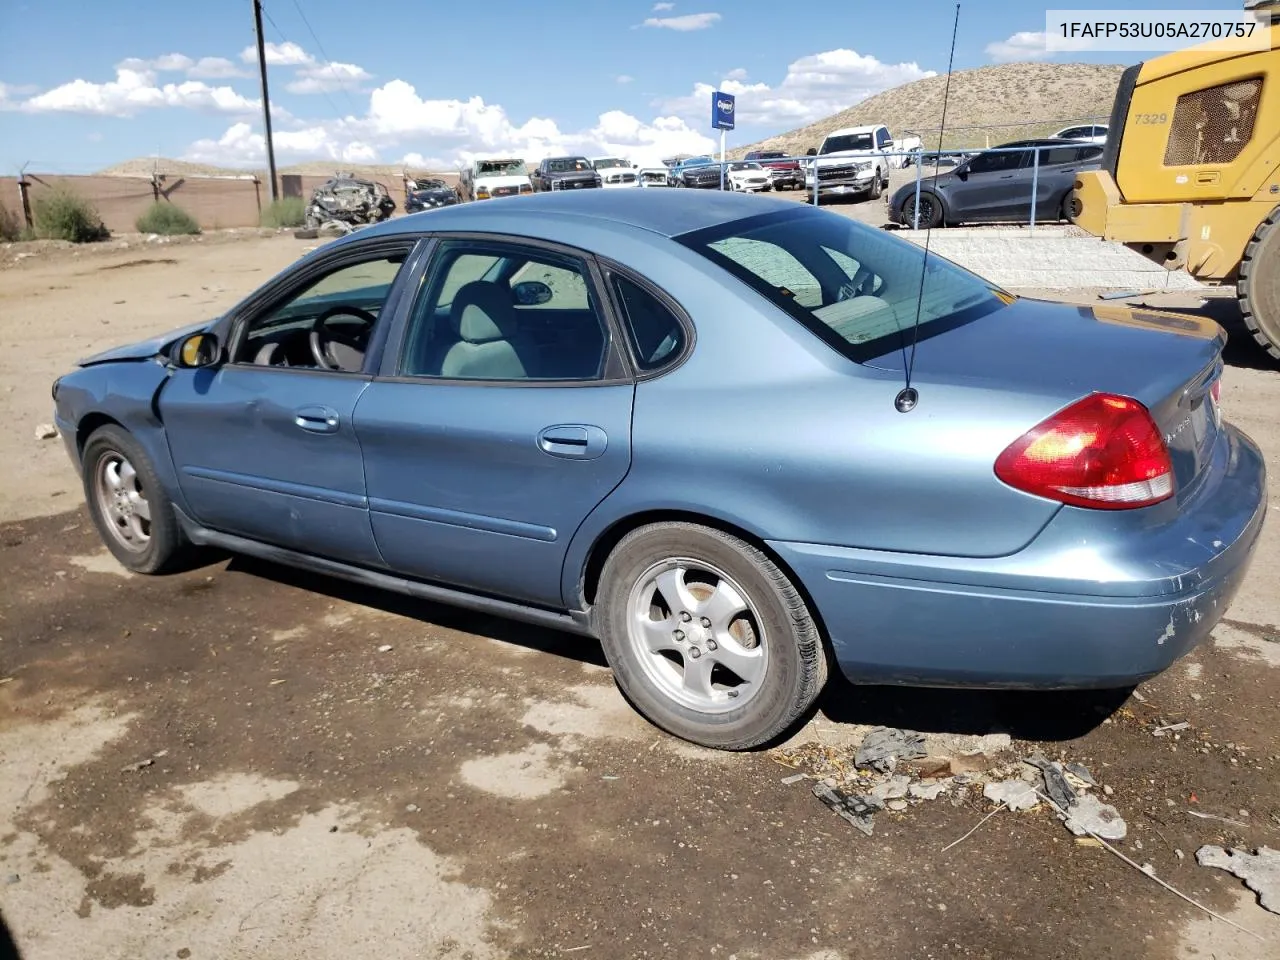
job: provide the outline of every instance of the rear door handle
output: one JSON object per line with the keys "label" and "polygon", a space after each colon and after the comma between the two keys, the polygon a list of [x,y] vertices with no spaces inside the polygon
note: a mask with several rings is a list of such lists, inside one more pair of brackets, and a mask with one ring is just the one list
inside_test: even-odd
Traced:
{"label": "rear door handle", "polygon": [[295,411],[294,424],[300,428],[309,432],[318,433],[337,433],[340,422],[338,412],[330,407],[318,405],[301,407]]}
{"label": "rear door handle", "polygon": [[547,427],[539,432],[537,439],[540,449],[549,455],[561,458],[584,459],[594,459],[603,454],[607,446],[607,435],[600,427],[590,425],[561,424]]}

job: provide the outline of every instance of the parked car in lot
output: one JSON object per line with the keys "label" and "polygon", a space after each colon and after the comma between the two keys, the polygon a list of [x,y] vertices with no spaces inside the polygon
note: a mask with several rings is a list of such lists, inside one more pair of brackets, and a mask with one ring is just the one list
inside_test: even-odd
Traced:
{"label": "parked car in lot", "polygon": [[1089,142],[1097,144],[1106,144],[1109,127],[1104,124],[1085,124],[1064,128],[1051,136],[1056,139],[1064,139]]}
{"label": "parked car in lot", "polygon": [[458,193],[441,178],[420,178],[406,181],[405,212],[413,213],[458,203]]}
{"label": "parked car in lot", "polygon": [[626,159],[614,157],[591,158],[591,165],[601,177],[603,188],[635,188],[639,186],[638,167]]}
{"label": "parked car in lot", "polygon": [[680,187],[703,189],[720,189],[722,183],[721,166],[711,157],[700,156],[687,159],[672,170],[675,186]]}
{"label": "parked car in lot", "polygon": [[[1260,449],[1218,412],[1223,331],[1213,323],[1139,309],[1077,307],[1019,298],[903,239],[808,204],[725,193],[559,192],[409,215],[364,229],[314,249],[220,317],[89,357],[52,384],[55,420],[104,543],[125,568],[150,575],[177,568],[194,547],[209,546],[598,638],[623,692],[657,727],[706,746],[738,750],[777,740],[804,718],[834,667],[854,682],[1039,689],[1124,687],[1161,672],[1207,637],[1226,611],[1247,570],[1266,516],[1266,473]],[[902,345],[915,320],[914,411],[897,412],[906,359]]]}
{"label": "parked car in lot", "polygon": [[665,166],[660,167],[641,167],[637,173],[637,185],[642,188],[659,187],[665,188],[672,186],[670,179],[670,169]]}
{"label": "parked car in lot", "polygon": [[603,184],[602,174],[595,169],[587,158],[579,156],[562,156],[543,159],[531,178],[535,192],[589,188],[600,188]]}
{"label": "parked car in lot", "polygon": [[533,187],[528,175],[525,160],[518,158],[478,159],[460,171],[458,192],[461,200],[471,201],[533,193]]}
{"label": "parked car in lot", "polygon": [[758,192],[773,189],[770,174],[761,164],[749,161],[737,161],[726,165],[726,186],[732,190],[742,192]]}
{"label": "parked car in lot", "polygon": [[791,158],[783,151],[771,150],[748,151],[743,160],[750,162],[757,162],[769,172],[773,188],[780,190],[786,188],[803,188],[805,183],[804,173],[798,160]]}
{"label": "parked car in lot", "polygon": [[819,201],[825,195],[856,196],[878,199],[889,184],[890,158],[887,153],[895,146],[887,127],[882,124],[838,129],[825,136],[812,161],[805,168],[805,187],[810,193],[814,190],[816,178]]}
{"label": "parked car in lot", "polygon": [[[919,223],[922,228],[971,222],[1029,222],[1034,183],[1036,221],[1069,220],[1071,195],[1077,171],[1098,168],[1103,148],[1097,145],[1068,142],[1052,138],[1012,142],[996,149],[979,153],[945,172],[921,181],[919,201]],[[916,209],[916,184],[914,180],[902,185],[888,200],[889,216],[896,223],[912,225]],[[1036,147],[1040,148],[1037,168]]]}

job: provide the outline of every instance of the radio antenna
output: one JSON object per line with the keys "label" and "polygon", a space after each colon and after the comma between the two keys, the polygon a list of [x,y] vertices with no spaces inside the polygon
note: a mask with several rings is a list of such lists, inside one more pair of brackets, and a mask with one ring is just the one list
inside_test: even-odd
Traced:
{"label": "radio antenna", "polygon": [[[915,409],[919,399],[918,392],[911,384],[923,299],[932,228],[931,224],[926,227],[926,236],[915,319],[912,330],[911,348],[909,358],[905,357],[905,385],[895,398],[895,408],[903,414]],[[952,37],[939,130],[937,157],[941,155],[956,42],[960,5],[957,1],[955,12]],[[914,213],[918,230],[919,209],[918,205]]]}

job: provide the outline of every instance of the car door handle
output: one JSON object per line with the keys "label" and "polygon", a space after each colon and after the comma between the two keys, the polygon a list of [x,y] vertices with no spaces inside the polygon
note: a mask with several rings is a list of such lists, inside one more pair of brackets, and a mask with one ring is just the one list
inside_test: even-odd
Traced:
{"label": "car door handle", "polygon": [[602,455],[607,446],[607,435],[600,427],[589,425],[562,424],[547,427],[540,431],[537,438],[540,449],[549,455],[562,458],[585,459],[594,459]]}
{"label": "car door handle", "polygon": [[309,432],[318,433],[336,433],[340,422],[338,412],[330,407],[317,405],[299,408],[295,411],[294,424],[300,428]]}

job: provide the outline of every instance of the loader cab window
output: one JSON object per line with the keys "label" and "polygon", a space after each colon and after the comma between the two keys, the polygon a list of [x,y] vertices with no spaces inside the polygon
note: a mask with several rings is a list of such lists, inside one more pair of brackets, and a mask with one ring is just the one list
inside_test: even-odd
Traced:
{"label": "loader cab window", "polygon": [[1178,98],[1171,123],[1164,161],[1165,167],[1231,163],[1238,157],[1252,137],[1262,90],[1262,78],[1250,78],[1183,94]]}

